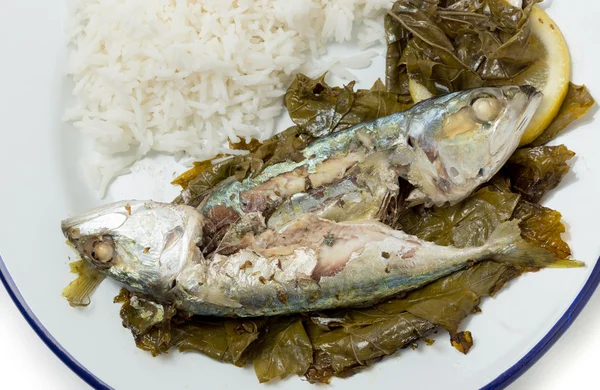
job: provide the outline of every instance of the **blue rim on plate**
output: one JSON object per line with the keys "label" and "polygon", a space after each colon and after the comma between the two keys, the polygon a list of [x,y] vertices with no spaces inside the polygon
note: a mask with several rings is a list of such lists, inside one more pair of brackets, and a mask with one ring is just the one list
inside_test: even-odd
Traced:
{"label": "blue rim on plate", "polygon": [[[568,309],[551,329],[527,354],[511,367],[481,389],[487,390],[504,389],[521,375],[543,356],[550,348],[567,330],[585,306],[600,283],[600,258],[582,289]],[[61,346],[42,324],[28,306],[12,279],[1,256],[0,258],[0,279],[17,307],[26,320],[41,339],[60,360],[64,363],[76,374],[93,388],[99,390],[112,390],[112,388],[89,371]]]}
{"label": "blue rim on plate", "polygon": [[49,332],[35,315],[25,301],[9,273],[7,267],[0,255],[0,279],[5,288],[20,312],[40,338],[56,356],[72,370],[76,374],[93,388],[100,390],[112,390],[112,388],[97,377],[88,370],[63,348]]}

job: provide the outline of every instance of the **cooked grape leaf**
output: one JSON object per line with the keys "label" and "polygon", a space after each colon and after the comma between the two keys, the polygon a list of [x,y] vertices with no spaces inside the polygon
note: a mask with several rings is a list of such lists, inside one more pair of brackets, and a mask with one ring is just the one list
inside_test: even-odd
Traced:
{"label": "cooked grape leaf", "polygon": [[229,362],[241,367],[247,365],[247,351],[258,338],[267,321],[263,318],[257,319],[241,319],[211,318],[192,316],[175,317],[171,326],[172,339],[171,346],[177,347],[181,351],[194,351],[202,353],[214,359]]}
{"label": "cooked grape leaf", "polygon": [[523,272],[519,269],[508,265],[492,262],[483,262],[472,267],[448,276],[410,293],[406,297],[388,301],[377,306],[371,311],[351,311],[353,321],[364,320],[378,312],[393,313],[407,311],[436,325],[442,326],[451,332],[455,332],[463,319],[471,313],[478,304],[481,297],[493,295],[507,282]]}
{"label": "cooked grape leaf", "polygon": [[186,313],[178,312],[170,305],[158,304],[138,294],[122,289],[114,301],[122,304],[120,315],[124,326],[131,331],[139,348],[150,352],[155,356],[166,352],[173,347],[177,347],[181,351],[197,351],[217,360],[225,361],[242,366],[246,364],[244,353],[257,338],[267,319],[257,319],[237,320],[222,318],[207,318],[190,315]]}
{"label": "cooked grape leaf", "polygon": [[410,293],[402,299],[379,305],[377,308],[384,311],[392,309],[396,310],[403,309],[436,325],[442,326],[451,333],[456,332],[462,320],[472,313],[473,309],[478,306],[481,297],[494,295],[498,291],[508,282],[521,274],[522,270],[513,266],[487,261],[448,276],[432,283],[423,288]]}
{"label": "cooked grape leaf", "polygon": [[259,141],[255,139],[251,139],[248,143],[244,140],[239,141],[241,142],[235,143],[229,142],[229,148],[233,150],[245,150],[251,152],[251,153],[256,151],[261,145],[262,147],[262,142]]}
{"label": "cooked grape leaf", "polygon": [[169,322],[175,313],[175,311],[167,305],[159,304],[131,293],[128,298],[124,303],[121,312],[121,316],[124,326],[131,330],[134,335],[140,335],[148,332],[154,326],[165,322]]}
{"label": "cooked grape leaf", "polygon": [[224,322],[224,327],[227,337],[228,350],[234,364],[241,366],[244,366],[246,362],[244,354],[253,342],[258,339],[261,330],[264,326],[266,322],[266,318],[260,318],[255,320],[228,320]]}
{"label": "cooked grape leaf", "polygon": [[435,12],[437,11],[436,6],[433,2],[428,1],[410,0],[400,0],[395,3],[389,13],[390,16],[402,25],[402,27],[412,33],[414,37],[418,38],[430,46],[435,47],[444,51],[450,56],[454,56],[454,47],[451,41],[445,33],[437,24]]}
{"label": "cooked grape leaf", "polygon": [[171,319],[176,315],[176,310],[170,305],[165,305],[157,303],[122,289],[120,293],[114,301],[118,303],[122,303],[120,314],[123,325],[131,331],[138,348],[151,352],[154,357],[167,351],[171,346]]}
{"label": "cooked grape leaf", "polygon": [[285,98],[285,103],[289,113],[290,117],[295,124],[301,127],[314,137],[319,137],[327,134],[333,131],[340,122],[344,115],[348,113],[352,107],[354,99],[354,95],[353,90],[354,82],[342,87],[336,87],[332,88],[324,81],[325,75],[317,79],[312,79],[299,73],[294,81],[286,93]]}
{"label": "cooked grape leaf", "polygon": [[459,247],[482,245],[494,229],[502,222],[510,219],[519,198],[517,194],[498,191],[493,185],[481,189],[463,201],[453,206],[427,208],[422,206],[414,207],[401,214],[398,223],[404,231],[425,240],[434,242],[440,245],[453,245]]}
{"label": "cooked grape leaf", "polygon": [[[210,160],[194,163],[194,167],[184,173],[175,179],[172,183],[174,185],[180,185],[183,189],[187,189],[198,196],[213,188],[220,183],[231,176],[236,176],[241,179],[245,176],[249,168],[249,163],[246,156],[236,156],[215,164]],[[217,157],[223,157],[222,154]]]}
{"label": "cooked grape leaf", "polygon": [[266,332],[259,342],[254,348],[255,349],[253,359],[254,369],[257,377],[261,383],[270,381],[279,378],[284,378],[292,374],[303,375],[305,374],[313,361],[313,347],[301,320],[295,317],[281,317],[269,325]]}
{"label": "cooked grape leaf", "polygon": [[408,73],[410,79],[414,80],[428,89],[432,94],[437,95],[455,91],[479,87],[483,85],[483,82],[479,76],[454,56],[449,55],[447,52],[435,46],[431,46],[419,38],[415,38],[409,41],[401,59],[401,67],[404,67]]}
{"label": "cooked grape leaf", "polygon": [[250,156],[252,160],[251,171],[253,176],[256,176],[260,171],[266,167],[280,162],[289,161],[301,161],[304,157],[301,152],[314,138],[302,128],[298,126],[293,126],[266,141]]}
{"label": "cooked grape leaf", "polygon": [[159,354],[167,352],[171,345],[171,341],[172,333],[170,327],[170,322],[166,322],[156,326],[146,333],[136,336],[134,334],[134,339],[137,347],[143,350],[148,351],[154,356],[158,356]]}
{"label": "cooked grape leaf", "polygon": [[[212,170],[213,165],[211,160],[208,160],[200,162],[195,162],[193,168],[190,169],[177,177],[171,184],[180,186],[185,189],[187,188],[190,182],[198,177],[202,173],[205,171]],[[218,158],[224,157],[224,155],[219,155],[215,157]]]}
{"label": "cooked grape leaf", "polygon": [[[357,309],[333,313],[332,317],[277,317],[269,319],[243,319],[237,320],[199,317],[176,313],[169,306],[159,305],[124,290],[114,301],[123,303],[121,313],[125,326],[131,329],[135,337],[137,346],[156,355],[166,352],[172,347],[177,347],[181,351],[194,351],[202,353],[214,359],[243,366],[252,360],[258,378],[262,382],[284,377],[294,373],[300,375],[305,373],[311,382],[327,382],[331,376],[346,376],[353,373],[355,369],[372,364],[381,358],[409,345],[439,325],[455,330],[462,320],[477,307],[480,297],[494,294],[509,280],[521,273],[520,269],[493,262],[484,262],[433,283],[409,294],[404,298],[393,299],[369,309]],[[168,311],[168,315],[159,315],[164,311]],[[266,332],[263,327],[269,322]]]}
{"label": "cooked grape leaf", "polygon": [[316,384],[318,383],[329,384],[333,376],[343,377],[345,373],[336,373],[333,368],[330,356],[326,352],[320,351],[313,351],[313,363],[306,372],[305,377],[309,383]]}
{"label": "cooked grape leaf", "polygon": [[221,320],[214,323],[209,323],[195,322],[175,327],[172,330],[173,345],[178,347],[179,351],[183,352],[188,351],[194,351],[202,353],[216,360],[232,362],[230,354],[228,353],[229,347],[227,334]]}
{"label": "cooked grape leaf", "polygon": [[552,122],[544,131],[530,146],[541,146],[552,140],[572,122],[586,114],[590,108],[595,105],[595,101],[585,86],[580,86],[570,83],[568,92],[557,115]]}
{"label": "cooked grape leaf", "polygon": [[409,78],[424,86],[434,95],[486,85],[492,85],[499,80],[508,80],[518,75],[543,55],[543,50],[531,33],[527,20],[532,7],[537,1],[526,2],[524,9],[513,7],[504,0],[466,1],[399,0],[395,3],[385,22],[385,28],[388,40],[388,50],[386,64],[386,79],[388,91],[406,93]]}
{"label": "cooked grape leaf", "polygon": [[371,91],[376,92],[386,92],[386,87],[382,80],[379,78],[378,78],[373,85],[371,89]]}
{"label": "cooked grape leaf", "polygon": [[432,346],[435,342],[435,340],[434,339],[430,339],[430,338],[425,337],[421,339],[426,342],[427,346]]}
{"label": "cooked grape leaf", "polygon": [[376,82],[372,89],[354,91],[354,82],[342,87],[331,87],[324,81],[325,75],[317,79],[312,79],[299,73],[285,95],[285,103],[292,121],[313,137],[319,137],[371,120],[406,110],[412,106],[412,102],[409,97],[382,90],[381,81]]}
{"label": "cooked grape leaf", "polygon": [[390,92],[399,94],[410,98],[408,82],[408,75],[405,69],[398,70],[400,60],[408,42],[411,37],[411,33],[407,30],[399,23],[394,20],[391,15],[386,15],[384,21],[384,26],[386,34],[387,47],[386,58],[386,90]]}
{"label": "cooked grape leaf", "polygon": [[341,130],[347,128],[382,117],[407,110],[412,106],[412,100],[408,97],[381,90],[380,80],[377,81],[371,90],[359,90],[355,92],[354,102],[350,111],[343,117],[334,131]]}
{"label": "cooked grape leaf", "polygon": [[514,218],[520,219],[521,234],[524,239],[532,243],[534,243],[564,259],[571,255],[571,251],[569,245],[561,238],[561,234],[565,232],[565,227],[561,221],[562,215],[558,212],[535,203],[521,200],[516,207],[514,214]]}
{"label": "cooked grape leaf", "polygon": [[[481,297],[493,295],[508,281],[521,274],[521,270],[512,266],[491,262],[485,262],[444,278],[413,292],[402,298],[392,299],[369,309],[355,309],[347,311],[342,321],[335,320],[328,328],[312,324],[311,339],[316,350],[314,363],[307,373],[307,378],[312,382],[326,382],[331,375],[345,376],[358,367],[366,366],[409,345],[426,335],[438,324],[455,333],[461,321],[477,307]],[[336,312],[332,316],[337,317],[344,313]]]}
{"label": "cooked grape leaf", "polygon": [[466,331],[462,332],[451,334],[451,343],[453,347],[463,354],[467,354],[473,346],[473,340],[472,335],[470,331]]}
{"label": "cooked grape leaf", "polygon": [[372,360],[383,356],[390,355],[426,334],[436,326],[429,322],[404,311],[399,313],[391,313],[379,312],[374,314],[373,322],[367,324],[362,323],[354,324],[350,321],[343,326],[322,334],[314,339],[313,343],[314,349],[326,353],[334,373],[342,373],[350,369],[368,364]]}
{"label": "cooked grape leaf", "polygon": [[567,161],[573,158],[576,155],[564,145],[558,146],[541,146],[529,148],[522,148],[516,151],[511,157],[504,168],[504,172],[511,180],[512,186],[512,190],[522,195],[524,199],[533,202],[537,202],[549,191],[555,188],[561,181],[564,176],[570,169]]}

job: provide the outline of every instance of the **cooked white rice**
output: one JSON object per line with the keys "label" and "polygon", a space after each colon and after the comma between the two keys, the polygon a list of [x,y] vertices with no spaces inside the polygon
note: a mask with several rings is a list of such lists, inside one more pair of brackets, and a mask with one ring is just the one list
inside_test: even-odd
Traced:
{"label": "cooked white rice", "polygon": [[[93,141],[97,154],[91,162],[95,169],[95,185],[103,193],[113,177],[126,171],[131,164],[153,151],[190,156],[199,161],[227,151],[224,146],[228,139],[234,142],[251,137],[263,140],[271,136],[274,130],[274,121],[282,112],[284,91],[298,71],[307,71],[307,59],[323,54],[325,43],[349,41],[355,32],[363,49],[384,38],[381,16],[392,0],[70,0],[67,30],[71,50],[67,71],[74,78],[76,103],[66,114],[66,118]],[[329,70],[341,77],[352,78],[347,68],[361,68],[370,65],[371,51],[363,55],[332,61],[311,73]]]}

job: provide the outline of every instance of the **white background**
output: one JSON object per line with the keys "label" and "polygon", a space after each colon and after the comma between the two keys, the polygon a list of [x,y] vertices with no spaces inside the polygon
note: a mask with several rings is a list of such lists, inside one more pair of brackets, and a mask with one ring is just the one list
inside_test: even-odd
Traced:
{"label": "white background", "polygon": [[[89,389],[89,387],[72,372],[50,351],[29,326],[12,302],[5,289],[0,286],[0,389],[15,390],[25,389],[68,390]],[[581,314],[569,329],[550,350],[528,371],[509,387],[512,389],[540,389],[549,390],[598,388],[591,383],[597,383],[598,375],[598,357],[600,353],[600,290],[592,298]]]}

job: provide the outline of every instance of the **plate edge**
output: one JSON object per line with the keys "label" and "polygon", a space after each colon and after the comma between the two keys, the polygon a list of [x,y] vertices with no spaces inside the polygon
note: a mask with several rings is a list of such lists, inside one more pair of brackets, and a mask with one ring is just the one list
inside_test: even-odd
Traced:
{"label": "plate edge", "polygon": [[[509,368],[489,383],[480,389],[484,390],[494,390],[505,389],[539,360],[569,328],[586,305],[600,283],[600,258],[599,258],[586,282],[581,290],[567,310],[550,330],[528,353]],[[70,369],[84,381],[96,390],[114,390],[89,371],[61,346],[48,331],[31,310],[21,294],[9,273],[4,261],[0,255],[0,280],[19,311],[38,336],[55,355]]]}
{"label": "plate edge", "polygon": [[599,258],[585,284],[570,306],[543,338],[524,356],[509,368],[489,383],[481,388],[481,390],[496,390],[505,389],[538,361],[570,327],[586,305],[600,283],[600,258]]}
{"label": "plate edge", "polygon": [[65,350],[43,325],[26,302],[18,289],[7,268],[1,256],[0,257],[0,280],[4,286],[12,300],[22,315],[30,326],[49,349],[70,369],[85,382],[93,388],[97,390],[114,390],[110,386],[97,377],[89,371],[70,354]]}

